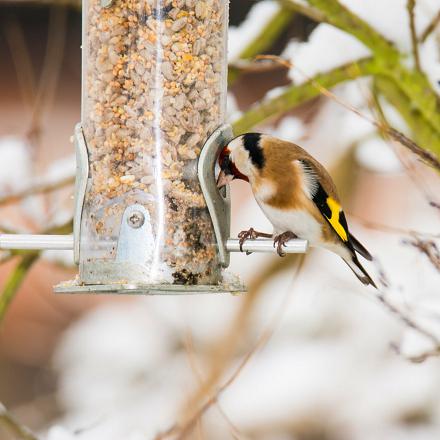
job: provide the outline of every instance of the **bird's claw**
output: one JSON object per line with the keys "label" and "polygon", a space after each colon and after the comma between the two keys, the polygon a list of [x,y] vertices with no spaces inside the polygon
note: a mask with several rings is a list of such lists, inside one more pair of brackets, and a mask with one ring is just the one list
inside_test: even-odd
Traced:
{"label": "bird's claw", "polygon": [[290,239],[297,238],[297,237],[294,233],[290,231],[287,231],[283,233],[278,235],[274,238],[274,242],[273,244],[274,248],[276,247],[278,255],[281,257],[283,257],[286,255],[284,251],[283,253],[282,247],[286,245],[286,244]]}
{"label": "bird's claw", "polygon": [[[258,233],[252,228],[248,229],[250,230],[246,230],[242,231],[238,234],[240,251],[243,252],[243,245],[246,240],[250,239],[254,239],[258,238]],[[246,255],[249,255],[253,252],[247,251],[246,250]]]}

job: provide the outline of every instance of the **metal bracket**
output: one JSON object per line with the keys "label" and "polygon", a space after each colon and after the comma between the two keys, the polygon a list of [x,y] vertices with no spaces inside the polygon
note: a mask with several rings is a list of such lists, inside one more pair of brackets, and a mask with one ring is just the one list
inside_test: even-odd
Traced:
{"label": "metal bracket", "polygon": [[81,226],[82,215],[85,197],[89,174],[89,163],[87,146],[81,124],[79,123],[75,125],[74,134],[74,140],[76,155],[76,169],[75,192],[75,201],[73,223],[74,249],[74,260],[76,264],[79,264],[80,258],[80,248]]}
{"label": "metal bracket", "polygon": [[137,203],[126,208],[122,218],[117,250],[116,257],[116,262],[144,265],[151,261],[154,250],[154,238],[149,214],[145,207]]}
{"label": "metal bracket", "polygon": [[222,148],[233,139],[233,133],[231,125],[225,124],[217,129],[207,140],[200,154],[198,164],[198,176],[202,192],[204,196],[210,215],[212,221],[218,247],[220,264],[224,267],[229,267],[230,257],[226,245],[230,233],[231,215],[231,207],[229,186],[226,186],[219,191],[216,185],[215,172],[215,166],[217,158]]}

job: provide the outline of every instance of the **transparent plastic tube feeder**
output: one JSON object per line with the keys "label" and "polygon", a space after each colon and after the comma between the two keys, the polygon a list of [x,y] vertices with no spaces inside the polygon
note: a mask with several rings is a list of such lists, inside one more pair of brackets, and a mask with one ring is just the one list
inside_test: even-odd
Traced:
{"label": "transparent plastic tube feeder", "polygon": [[[75,129],[77,164],[74,228],[73,236],[15,236],[0,235],[0,247],[73,249],[80,274],[74,281],[63,283],[55,287],[55,292],[150,293],[242,292],[245,288],[231,276],[224,277],[223,269],[229,265],[229,252],[239,251],[238,240],[229,239],[230,225],[230,203],[227,189],[221,195],[215,184],[215,164],[219,151],[233,136],[230,126],[224,125],[227,80],[226,39],[228,16],[228,0],[84,0],[83,5],[83,40],[82,119]],[[273,252],[271,240],[249,240],[243,250]],[[293,239],[287,248],[287,252],[306,252],[307,242]]]}

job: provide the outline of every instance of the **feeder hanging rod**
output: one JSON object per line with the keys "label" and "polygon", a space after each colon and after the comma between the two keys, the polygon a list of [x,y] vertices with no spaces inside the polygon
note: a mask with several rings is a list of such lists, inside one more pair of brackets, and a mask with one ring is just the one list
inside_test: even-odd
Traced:
{"label": "feeder hanging rod", "polygon": [[[273,240],[269,238],[270,239],[259,238],[261,239],[252,239],[246,240],[243,244],[242,248],[244,252],[272,253],[276,253],[276,248],[273,244]],[[285,246],[283,246],[283,252],[288,253],[306,253],[308,246],[307,240],[297,239],[292,239],[285,243]],[[232,252],[240,252],[240,247],[239,240],[229,238],[226,243],[226,247],[227,251]]]}
{"label": "feeder hanging rod", "polygon": [[[43,235],[21,234],[0,234],[0,249],[9,250],[73,250],[74,242],[72,235]],[[273,240],[269,239],[251,239],[244,242],[243,247],[243,252],[257,252],[274,253],[276,250],[273,245]],[[287,242],[283,250],[286,253],[306,253],[308,245],[306,240],[295,239]],[[230,252],[240,252],[239,240],[230,238],[226,243],[226,249]]]}
{"label": "feeder hanging rod", "polygon": [[73,250],[73,245],[74,241],[72,235],[44,235],[22,234],[0,234],[0,249],[17,250]]}

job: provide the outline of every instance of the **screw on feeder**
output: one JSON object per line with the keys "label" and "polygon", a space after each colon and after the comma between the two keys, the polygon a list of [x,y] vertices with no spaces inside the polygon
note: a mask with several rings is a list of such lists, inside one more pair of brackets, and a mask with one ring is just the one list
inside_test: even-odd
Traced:
{"label": "screw on feeder", "polygon": [[128,225],[134,229],[138,229],[138,228],[142,227],[145,221],[145,217],[143,213],[139,211],[133,211],[135,212],[131,213],[127,220]]}

